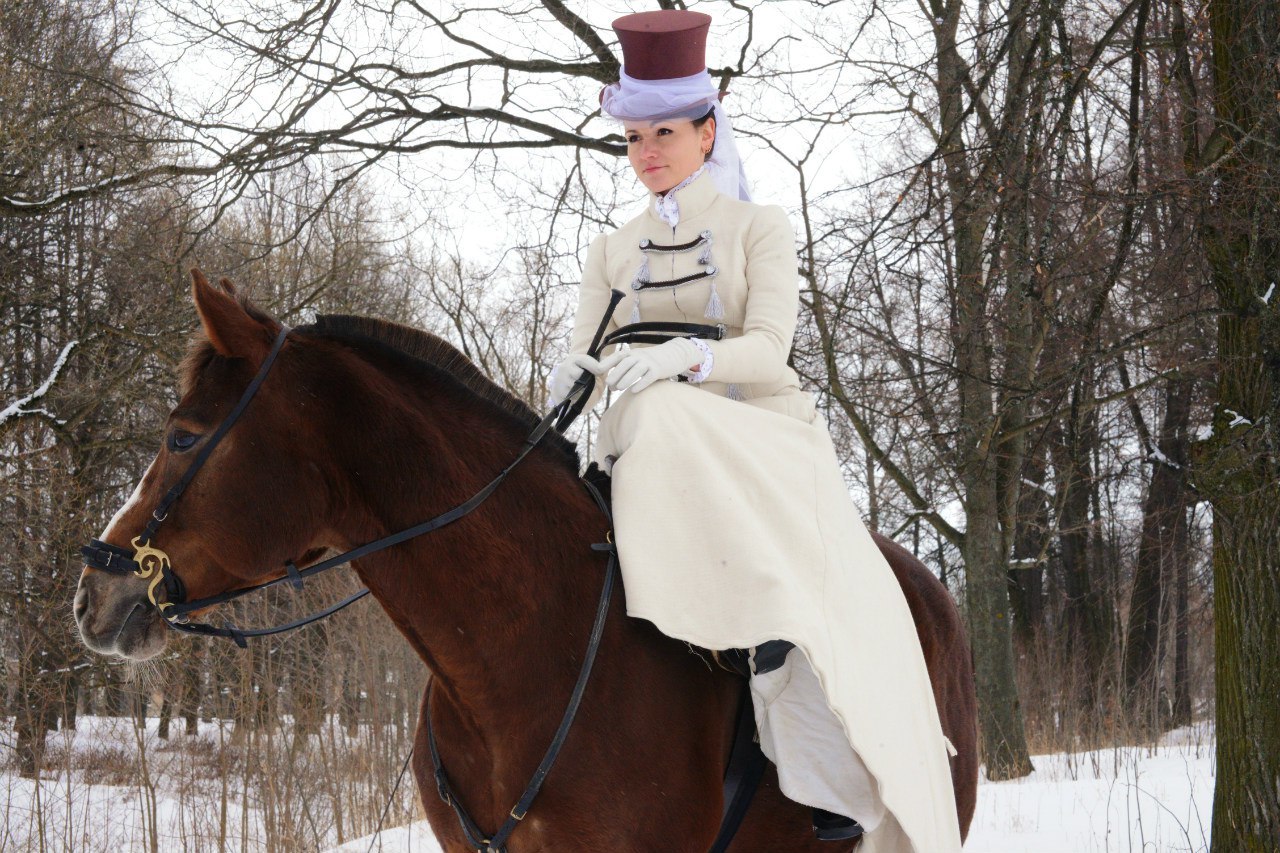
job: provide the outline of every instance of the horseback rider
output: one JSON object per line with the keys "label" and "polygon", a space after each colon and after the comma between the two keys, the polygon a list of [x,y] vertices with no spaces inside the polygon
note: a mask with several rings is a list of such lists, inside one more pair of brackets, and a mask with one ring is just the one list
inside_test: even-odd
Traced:
{"label": "horseback rider", "polygon": [[[862,836],[876,853],[950,853],[961,849],[948,755],[955,753],[943,732],[916,630],[900,586],[850,500],[825,422],[787,361],[795,330],[799,298],[794,234],[783,208],[752,203],[729,120],[704,62],[710,16],[688,11],[656,11],[624,16],[613,23],[625,57],[620,79],[601,93],[602,111],[622,123],[630,164],[649,194],[643,211],[617,230],[598,236],[588,249],[569,352],[548,380],[553,404],[565,397],[583,369],[603,378],[585,405],[592,408],[606,387],[618,393],[600,420],[595,460],[612,476],[615,534],[630,615],[650,620],[666,634],[709,649],[750,648],[752,699],[763,752],[777,765],[780,788],[789,798],[813,808],[817,837],[841,841]],[[660,344],[621,346],[597,359],[587,353],[614,287],[625,293],[605,329],[648,320],[722,324],[724,338],[675,337]]]}

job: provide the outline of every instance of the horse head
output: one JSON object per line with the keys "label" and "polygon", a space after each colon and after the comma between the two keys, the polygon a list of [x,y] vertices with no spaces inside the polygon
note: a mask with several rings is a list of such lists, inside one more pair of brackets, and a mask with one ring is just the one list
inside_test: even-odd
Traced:
{"label": "horse head", "polygon": [[[192,270],[192,295],[202,325],[184,360],[180,403],[168,414],[158,452],[127,502],[112,518],[96,544],[108,548],[107,562],[118,556],[133,570],[119,573],[86,564],[74,600],[74,614],[83,642],[94,651],[140,660],[160,654],[169,635],[162,610],[178,589],[192,600],[257,583],[282,574],[288,561],[306,559],[327,547],[322,537],[330,510],[323,466],[299,463],[299,449],[321,439],[317,419],[305,417],[312,395],[289,358],[292,340],[283,343],[279,359],[235,424],[212,448],[205,448],[265,363],[282,328],[281,324],[239,297],[226,279],[216,288],[197,270]],[[177,499],[166,501],[202,452],[199,475],[178,489]]]}

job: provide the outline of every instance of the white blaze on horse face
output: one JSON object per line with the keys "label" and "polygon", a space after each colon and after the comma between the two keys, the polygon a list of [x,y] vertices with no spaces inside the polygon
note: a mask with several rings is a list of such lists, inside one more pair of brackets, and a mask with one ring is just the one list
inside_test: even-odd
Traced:
{"label": "white blaze on horse face", "polygon": [[[108,543],[115,528],[120,521],[139,501],[143,486],[151,472],[158,458],[156,456],[138,482],[133,492],[125,504],[118,509],[98,539]],[[124,536],[125,542],[129,540],[138,535],[143,531],[139,530]]]}

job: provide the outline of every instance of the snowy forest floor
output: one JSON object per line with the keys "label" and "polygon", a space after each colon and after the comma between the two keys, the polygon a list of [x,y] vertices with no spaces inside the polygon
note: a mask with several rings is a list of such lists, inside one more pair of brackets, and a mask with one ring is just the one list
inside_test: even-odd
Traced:
{"label": "snowy forest floor", "polygon": [[[305,796],[300,785],[291,801],[307,813],[290,817],[263,807],[264,797],[238,780],[212,775],[210,756],[231,747],[228,732],[215,723],[203,723],[195,736],[158,741],[155,720],[148,720],[145,737],[124,718],[84,718],[77,732],[50,733],[51,767],[38,782],[18,777],[10,760],[0,777],[4,824],[0,829],[0,851],[167,851],[315,849],[353,835],[327,815],[322,791]],[[1154,747],[1117,747],[1083,752],[1033,756],[1035,772],[1022,779],[999,783],[981,782],[976,813],[965,850],[969,853],[1073,853],[1148,851],[1159,853],[1208,850],[1214,767],[1212,722],[1171,731]],[[424,821],[385,830],[376,842],[371,835],[349,841],[334,850],[436,853],[440,850]],[[282,825],[293,824],[297,844],[281,843]],[[409,778],[398,799],[416,796]]]}

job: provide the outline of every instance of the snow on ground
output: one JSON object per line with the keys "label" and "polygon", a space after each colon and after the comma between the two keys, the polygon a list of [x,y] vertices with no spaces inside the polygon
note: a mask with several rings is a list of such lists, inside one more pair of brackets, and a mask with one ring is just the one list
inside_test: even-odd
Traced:
{"label": "snow on ground", "polygon": [[370,836],[356,840],[333,849],[330,853],[364,853],[371,850],[375,853],[442,853],[442,849],[436,841],[425,821],[420,821],[406,827],[399,827],[383,832],[377,840]]}
{"label": "snow on ground", "polygon": [[[362,833],[386,802],[385,791],[370,790],[371,742],[381,745],[383,759],[399,762],[403,754],[382,729],[365,725],[347,734],[334,719],[321,745],[313,735],[295,752],[284,728],[250,743],[237,739],[232,722],[200,722],[196,735],[181,735],[182,720],[174,720],[171,740],[159,739],[156,718],[147,719],[145,731],[136,728],[130,718],[80,717],[76,731],[49,732],[45,767],[38,781],[18,776],[14,760],[12,719],[0,718],[0,743],[10,747],[0,766],[0,852],[117,853],[121,851],[181,851],[185,853],[257,853],[274,849],[314,850],[341,839],[332,803],[341,802],[348,811],[341,820],[359,820]],[[416,809],[416,792],[401,789],[402,802]],[[334,773],[325,756],[344,765],[344,773]],[[268,792],[264,778],[277,790]]]}
{"label": "snow on ground", "polygon": [[[1034,773],[1016,781],[980,783],[977,809],[965,853],[1194,853],[1208,850],[1214,767],[1212,723],[1171,731],[1153,748],[1121,747],[1085,752],[1033,756]],[[261,850],[260,817],[249,798],[237,797],[233,787],[225,818],[209,808],[222,781],[211,774],[200,781],[203,791],[170,788],[176,767],[200,760],[189,753],[193,740],[184,749],[155,742],[153,719],[141,736],[126,719],[85,719],[76,734],[51,733],[50,748],[78,756],[61,769],[47,772],[39,783],[18,777],[10,765],[0,775],[0,805],[5,819],[0,831],[0,851],[145,851],[153,831],[160,850],[219,850],[219,826],[226,835],[226,850]],[[355,840],[333,849],[345,853],[441,853],[424,821]],[[119,769],[135,757],[140,736],[147,738],[148,772],[156,782],[151,793]],[[214,748],[220,735],[203,725],[199,737],[206,751]]]}
{"label": "snow on ground", "polygon": [[[1212,723],[1179,729],[1165,735],[1156,748],[1122,747],[1085,752],[1033,756],[1035,772],[1022,779],[993,783],[981,776],[977,809],[964,850],[968,853],[1195,853],[1208,850],[1214,772]],[[382,833],[380,838],[365,837],[336,848],[334,853],[362,853],[371,849],[388,853],[439,853],[440,849],[424,821]]]}
{"label": "snow on ground", "polygon": [[1121,747],[1085,752],[1033,756],[1034,773],[1022,779],[993,783],[981,780],[977,808],[965,849],[966,853],[1156,853],[1190,853],[1208,850],[1215,766],[1212,723],[1178,729],[1163,736],[1156,748]]}

